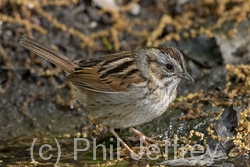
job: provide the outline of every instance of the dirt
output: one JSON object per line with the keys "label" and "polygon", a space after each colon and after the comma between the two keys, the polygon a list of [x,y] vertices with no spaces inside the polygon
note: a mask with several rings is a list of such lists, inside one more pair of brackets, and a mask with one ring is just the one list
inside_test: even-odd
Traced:
{"label": "dirt", "polygon": [[[156,165],[164,160],[164,156],[152,162],[145,157],[140,161],[131,161],[122,150],[124,154],[121,160],[114,160],[104,161],[100,149],[97,162],[92,159],[93,151],[79,153],[79,160],[74,160],[73,156],[74,138],[81,137],[91,140],[97,137],[97,142],[109,145],[111,135],[107,134],[107,129],[101,125],[92,125],[93,120],[89,117],[83,106],[75,100],[72,86],[65,81],[63,71],[21,47],[18,42],[23,35],[31,37],[43,44],[73,59],[94,57],[116,52],[135,49],[141,47],[147,47],[164,45],[176,47],[185,55],[188,70],[196,83],[183,82],[179,85],[177,98],[166,113],[149,123],[136,127],[148,136],[156,136],[162,133],[160,140],[172,139],[176,136],[183,139],[182,143],[198,141],[200,143],[204,142],[207,136],[207,130],[224,109],[233,104],[236,107],[244,107],[247,114],[248,108],[248,103],[241,102],[242,98],[249,102],[249,83],[250,37],[250,14],[250,1],[223,1],[219,2],[207,1],[176,1],[170,0],[148,1],[118,1],[115,11],[97,5],[92,1],[70,0],[55,1],[15,0],[2,0],[0,4],[0,132],[0,166],[12,165],[25,166],[23,165],[33,166],[30,151],[32,142],[37,138],[35,145],[35,159],[39,165],[50,166],[56,163],[56,149],[49,150],[45,156],[49,157],[49,153],[55,155],[52,160],[45,161],[37,154],[40,145],[47,143],[57,147],[54,138],[58,139],[62,149],[63,156],[58,164],[62,166],[75,166],[87,164],[110,166],[137,166]],[[249,138],[248,115],[241,116],[241,125],[244,139]],[[240,143],[234,149],[238,156],[248,156],[249,149],[246,145],[248,140],[244,140],[244,149],[239,152]],[[204,139],[188,137],[192,130],[198,132],[195,134],[206,134]],[[133,135],[125,129],[120,131],[122,138]],[[128,142],[134,149],[138,149],[138,142]],[[130,12],[132,8],[137,5],[138,13]],[[86,143],[83,142],[79,145],[84,147]],[[250,161],[244,161],[247,167]]]}

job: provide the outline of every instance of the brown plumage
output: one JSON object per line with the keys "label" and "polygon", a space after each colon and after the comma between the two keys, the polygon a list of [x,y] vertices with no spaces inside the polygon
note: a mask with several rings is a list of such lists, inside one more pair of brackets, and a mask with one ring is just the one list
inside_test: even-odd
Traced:
{"label": "brown plumage", "polygon": [[21,45],[31,51],[48,60],[54,64],[61,67],[67,74],[66,79],[72,83],[76,89],[76,96],[79,101],[85,105],[87,109],[97,122],[108,126],[111,133],[120,140],[123,145],[127,148],[129,152],[133,154],[133,152],[119,137],[114,131],[115,128],[129,128],[138,134],[138,132],[131,127],[148,122],[164,113],[169,105],[176,98],[176,89],[182,78],[193,81],[192,77],[186,72],[186,65],[183,56],[176,48],[170,47],[146,48],[112,54],[95,59],[85,59],[74,61],[51,50],[42,46],[33,40],[25,37],[20,40]]}

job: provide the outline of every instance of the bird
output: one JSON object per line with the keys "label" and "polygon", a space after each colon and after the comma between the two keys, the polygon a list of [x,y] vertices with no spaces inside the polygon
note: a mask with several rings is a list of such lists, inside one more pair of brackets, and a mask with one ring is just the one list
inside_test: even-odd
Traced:
{"label": "bird", "polygon": [[133,151],[119,136],[114,130],[128,128],[139,136],[144,138],[144,140],[151,139],[146,137],[139,131],[132,127],[146,123],[163,114],[167,109],[169,105],[176,97],[177,91],[177,87],[182,79],[194,81],[187,71],[185,60],[181,52],[174,47],[169,46],[151,47],[140,48],[130,51],[124,51],[103,56],[96,58],[87,58],[74,61],[67,57],[48,48],[43,46],[34,40],[24,36],[19,41],[20,45],[32,52],[42,57],[52,63],[62,68],[65,72],[65,78],[74,85],[76,98],[87,110],[91,114],[95,121],[108,127],[110,133],[116,137],[131,155],[136,155]]}

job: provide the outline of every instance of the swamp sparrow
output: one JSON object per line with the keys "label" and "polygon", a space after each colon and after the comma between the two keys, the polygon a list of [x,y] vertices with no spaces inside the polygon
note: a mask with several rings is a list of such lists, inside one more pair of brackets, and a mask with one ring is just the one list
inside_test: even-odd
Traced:
{"label": "swamp sparrow", "polygon": [[[94,118],[96,122],[106,125],[112,133],[130,153],[134,153],[119,137],[113,129],[120,128],[129,128],[139,136],[143,135],[133,127],[148,122],[164,113],[171,102],[175,99],[178,85],[182,79],[193,80],[191,76],[187,73],[185,61],[182,54],[175,47],[155,47],[138,49],[133,51],[127,51],[108,55],[97,60],[85,59],[74,61],[66,57],[40,45],[35,41],[24,36],[20,41],[21,45],[32,52],[46,59],[52,63],[62,68],[66,73],[66,79],[72,83],[75,88],[76,97],[86,108]],[[150,139],[143,136],[145,140]]]}

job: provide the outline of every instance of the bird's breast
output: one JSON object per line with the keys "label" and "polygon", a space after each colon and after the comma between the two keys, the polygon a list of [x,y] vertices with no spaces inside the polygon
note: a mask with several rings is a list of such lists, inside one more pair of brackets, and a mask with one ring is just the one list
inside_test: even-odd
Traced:
{"label": "bird's breast", "polygon": [[[84,102],[87,109],[97,122],[113,128],[124,128],[136,126],[144,123],[148,122],[164,113],[169,105],[174,99],[176,95],[171,95],[166,89],[151,85],[144,86],[140,85],[126,92],[112,93],[108,93],[88,91],[85,92],[84,98]],[[83,99],[79,96],[78,99]]]}

